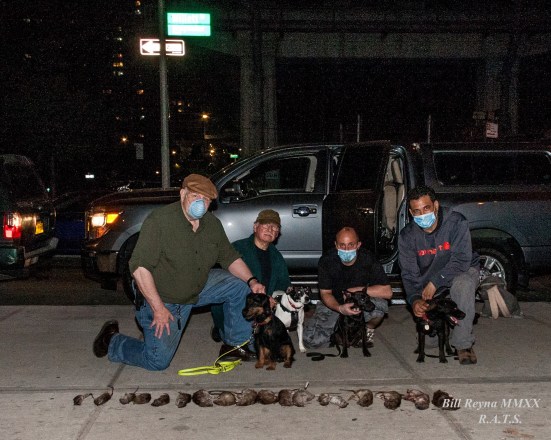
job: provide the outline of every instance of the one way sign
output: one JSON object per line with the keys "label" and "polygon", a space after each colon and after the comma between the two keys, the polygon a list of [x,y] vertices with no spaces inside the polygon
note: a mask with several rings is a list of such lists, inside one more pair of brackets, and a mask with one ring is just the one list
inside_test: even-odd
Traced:
{"label": "one way sign", "polygon": [[[140,39],[140,53],[143,55],[156,56],[160,55],[161,50],[160,39]],[[167,39],[165,42],[166,54],[169,56],[184,56],[185,52],[184,40]]]}

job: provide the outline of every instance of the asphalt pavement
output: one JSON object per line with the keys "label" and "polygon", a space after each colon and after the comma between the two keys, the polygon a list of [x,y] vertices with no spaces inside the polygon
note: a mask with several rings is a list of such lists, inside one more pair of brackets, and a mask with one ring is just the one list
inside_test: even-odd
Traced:
{"label": "asphalt pavement", "polygon": [[[424,364],[416,363],[414,325],[405,306],[391,306],[387,319],[377,331],[371,358],[363,358],[360,349],[352,349],[348,359],[330,358],[315,363],[303,353],[297,353],[291,370],[278,365],[275,371],[254,368],[254,363],[245,363],[228,372],[216,375],[180,376],[178,370],[213,364],[220,346],[209,338],[210,313],[193,314],[171,366],[163,372],[150,372],[138,368],[111,363],[105,358],[94,358],[91,347],[95,336],[105,319],[118,319],[123,332],[138,336],[131,306],[39,306],[17,305],[0,306],[0,432],[3,439],[32,440],[40,439],[75,440],[156,438],[163,439],[205,439],[228,438],[255,439],[324,439],[341,437],[348,439],[548,439],[551,434],[549,422],[551,399],[549,349],[551,304],[546,302],[521,302],[525,318],[482,318],[476,326],[478,365],[462,366],[451,357],[446,365],[428,357]],[[174,403],[178,392],[194,393],[200,389],[241,391],[246,388],[273,390],[300,388],[306,385],[313,394],[334,393],[346,399],[357,389],[404,392],[412,387],[431,395],[439,389],[452,394],[460,408],[454,411],[438,409],[432,404],[428,410],[419,410],[410,402],[404,400],[396,410],[387,409],[377,397],[370,407],[361,407],[351,400],[345,409],[332,404],[323,407],[315,400],[302,407],[284,407],[278,404],[203,408],[191,403],[180,409]],[[121,404],[119,398],[138,389],[155,397],[167,392],[171,402],[164,406]],[[79,406],[72,404],[75,396],[92,392],[95,397],[109,390],[109,385],[114,387],[113,399],[97,407],[90,396]],[[291,335],[296,344],[296,331]]]}

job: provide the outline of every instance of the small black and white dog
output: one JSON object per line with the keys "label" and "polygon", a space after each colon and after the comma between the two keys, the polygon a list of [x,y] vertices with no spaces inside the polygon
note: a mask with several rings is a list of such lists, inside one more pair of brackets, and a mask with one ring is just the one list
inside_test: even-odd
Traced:
{"label": "small black and white dog", "polygon": [[[425,336],[438,337],[439,357],[440,363],[447,363],[446,354],[452,356],[454,353],[449,343],[449,337],[450,329],[456,326],[460,320],[464,319],[465,313],[459,309],[454,301],[446,296],[450,293],[448,288],[437,291],[431,300],[427,301],[429,308],[423,317],[414,317],[418,336],[418,349],[414,352],[418,353],[417,362],[424,362],[425,354]],[[444,353],[444,346],[446,351]]]}
{"label": "small black and white dog", "polygon": [[310,302],[310,296],[311,291],[309,287],[292,287],[287,288],[286,292],[280,291],[274,291],[273,296],[277,303],[275,314],[284,324],[288,331],[296,329],[297,333],[300,353],[306,352],[303,342],[304,306]]}
{"label": "small black and white dog", "polygon": [[341,358],[348,358],[348,347],[361,346],[363,355],[367,357],[371,356],[367,346],[367,341],[366,324],[363,311],[371,312],[375,307],[365,289],[355,292],[343,291],[344,303],[353,303],[355,308],[363,312],[356,315],[340,315],[335,325],[333,333],[331,336],[331,342],[336,346]]}

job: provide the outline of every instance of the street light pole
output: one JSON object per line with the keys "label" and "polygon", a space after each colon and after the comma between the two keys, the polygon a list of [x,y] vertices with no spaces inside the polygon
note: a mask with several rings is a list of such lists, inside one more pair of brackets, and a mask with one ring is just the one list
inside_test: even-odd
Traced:
{"label": "street light pole", "polygon": [[170,188],[170,170],[169,147],[168,118],[169,111],[168,104],[168,90],[167,71],[165,35],[165,13],[164,0],[158,0],[159,26],[160,54],[159,62],[160,82],[160,112],[161,134],[161,161],[162,183],[162,188]]}

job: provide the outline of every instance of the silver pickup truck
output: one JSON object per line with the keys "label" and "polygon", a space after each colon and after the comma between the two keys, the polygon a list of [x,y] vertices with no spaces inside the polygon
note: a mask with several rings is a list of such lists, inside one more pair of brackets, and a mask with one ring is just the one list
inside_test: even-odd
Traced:
{"label": "silver pickup truck", "polygon": [[[397,254],[397,235],[409,220],[405,197],[410,188],[422,183],[433,186],[442,205],[463,213],[469,221],[474,247],[482,257],[482,273],[503,277],[512,291],[519,285],[527,285],[529,271],[551,267],[551,154],[549,146],[522,143],[504,144],[495,143],[415,144],[405,147],[384,141],[348,145],[290,145],[266,150],[223,169],[211,177],[219,190],[219,197],[210,207],[222,223],[231,242],[250,235],[256,214],[265,207],[277,210],[281,214],[282,230],[277,245],[289,267],[293,283],[316,286],[318,260],[323,250],[332,247],[336,231],[344,225],[355,226],[364,245],[375,252],[392,281],[396,299],[401,295]],[[81,254],[85,275],[101,282],[103,287],[114,289],[120,276],[126,291],[129,279],[127,264],[144,220],[153,208],[178,200],[178,188],[127,191],[108,195],[94,201],[87,211],[87,239]]]}

